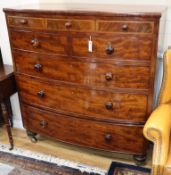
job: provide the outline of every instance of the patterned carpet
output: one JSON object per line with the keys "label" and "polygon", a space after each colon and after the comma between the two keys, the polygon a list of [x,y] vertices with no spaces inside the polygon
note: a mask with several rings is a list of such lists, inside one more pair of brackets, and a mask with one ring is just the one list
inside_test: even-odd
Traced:
{"label": "patterned carpet", "polygon": [[[31,171],[31,175],[61,175],[66,175],[70,174],[79,175],[90,175],[88,174],[95,175],[104,175],[106,174],[106,170],[80,163],[62,159],[52,155],[49,155],[41,153],[35,152],[17,147],[16,147],[11,151],[9,150],[9,146],[4,144],[0,144],[0,163],[2,163],[3,163],[3,165],[1,164],[1,168],[5,169],[4,168],[5,165],[10,166],[9,168],[12,168],[11,172],[9,172],[14,174],[7,174],[10,175],[30,175],[29,171],[30,173]],[[0,173],[2,172],[0,168],[0,171]],[[7,175],[3,173],[2,175]]]}
{"label": "patterned carpet", "polygon": [[150,175],[151,171],[149,168],[146,168],[138,166],[126,164],[117,162],[112,162],[108,172],[107,175]]}
{"label": "patterned carpet", "polygon": [[70,168],[62,166],[58,166],[55,164],[43,161],[36,160],[31,158],[21,157],[23,156],[18,156],[7,153],[0,152],[0,175],[91,175],[99,175],[98,173],[94,173],[82,172],[80,170],[72,168]]}
{"label": "patterned carpet", "polygon": [[34,152],[15,147],[12,151],[9,151],[8,147],[5,145],[0,144],[0,175],[150,175],[150,169],[133,165],[125,164],[117,162],[112,162],[110,167],[108,173],[104,170],[94,167],[89,166],[75,162],[68,161],[60,158]]}

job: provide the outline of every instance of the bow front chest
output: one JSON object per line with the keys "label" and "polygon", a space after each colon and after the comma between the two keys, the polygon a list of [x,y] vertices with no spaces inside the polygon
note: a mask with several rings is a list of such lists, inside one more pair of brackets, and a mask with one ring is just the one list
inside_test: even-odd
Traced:
{"label": "bow front chest", "polygon": [[40,9],[4,9],[6,16],[15,71],[15,75],[19,93],[23,124],[29,135],[34,137],[35,133],[46,135],[61,141],[82,146],[104,150],[128,153],[141,156],[146,154],[146,142],[142,132],[143,126],[152,110],[152,103],[154,88],[155,67],[160,13],[158,12],[139,11],[135,8],[140,13],[126,12],[119,12],[118,8],[114,6],[106,6],[106,11],[103,6],[98,5],[90,8],[86,5],[83,10],[78,10],[79,4],[75,9],[74,5],[59,5],[57,9]]}

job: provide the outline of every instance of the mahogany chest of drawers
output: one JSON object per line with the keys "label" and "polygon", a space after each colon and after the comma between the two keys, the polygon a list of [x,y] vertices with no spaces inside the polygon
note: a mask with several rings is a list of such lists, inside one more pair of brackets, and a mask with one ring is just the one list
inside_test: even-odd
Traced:
{"label": "mahogany chest of drawers", "polygon": [[23,123],[30,136],[36,133],[46,135],[61,141],[78,145],[104,150],[128,153],[141,156],[145,155],[147,143],[142,133],[143,126],[152,110],[152,105],[157,47],[158,33],[160,13],[116,13],[112,11],[103,10],[104,12],[96,10],[83,11],[74,10],[72,9],[47,10],[43,9],[4,9],[6,16],[15,70],[15,75],[19,92]]}

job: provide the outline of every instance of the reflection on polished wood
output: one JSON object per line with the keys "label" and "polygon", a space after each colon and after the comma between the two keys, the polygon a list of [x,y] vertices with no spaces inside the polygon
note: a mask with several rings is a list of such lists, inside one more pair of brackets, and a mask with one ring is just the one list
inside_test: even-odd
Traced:
{"label": "reflection on polished wood", "polygon": [[[142,129],[144,124],[152,110],[152,104],[154,89],[155,69],[157,53],[157,45],[159,25],[159,21],[163,8],[153,8],[150,13],[148,8],[139,7],[131,9],[127,8],[128,12],[116,9],[116,6],[89,5],[81,6],[77,4],[72,5],[60,4],[56,10],[49,9],[45,10],[37,8],[28,10],[24,8],[16,9],[4,9],[6,16],[15,69],[16,79],[19,91],[23,123],[32,141],[36,141],[35,133],[42,134],[71,144],[75,144],[91,148],[133,154],[142,157],[146,154],[147,143],[142,134]],[[92,47],[89,46],[92,41]]]}

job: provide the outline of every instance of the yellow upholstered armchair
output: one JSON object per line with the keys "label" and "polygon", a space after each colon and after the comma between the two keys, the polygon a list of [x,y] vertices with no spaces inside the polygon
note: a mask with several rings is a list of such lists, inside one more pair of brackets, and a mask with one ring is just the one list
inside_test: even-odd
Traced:
{"label": "yellow upholstered armchair", "polygon": [[162,85],[158,101],[158,106],[153,112],[146,123],[143,131],[146,138],[154,143],[153,151],[152,168],[152,175],[171,175],[171,134],[170,136],[171,130],[171,49],[168,49],[165,54],[164,57],[164,68]]}

